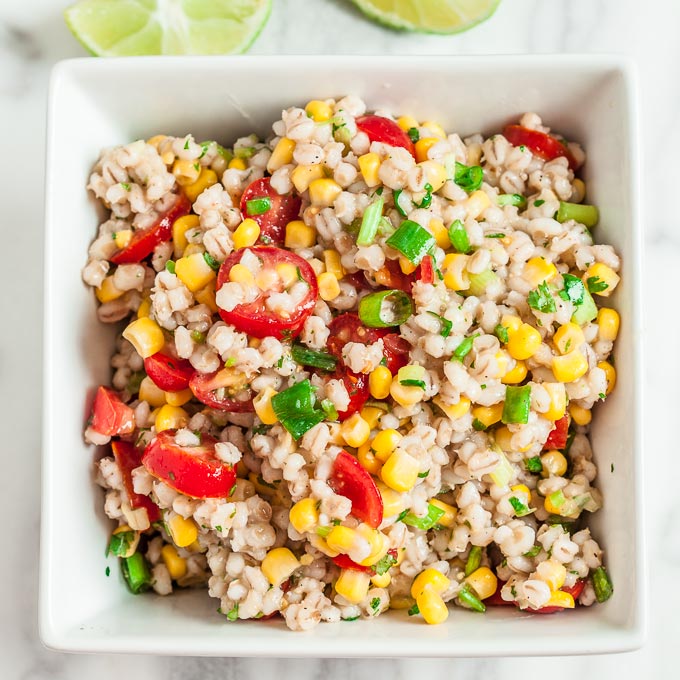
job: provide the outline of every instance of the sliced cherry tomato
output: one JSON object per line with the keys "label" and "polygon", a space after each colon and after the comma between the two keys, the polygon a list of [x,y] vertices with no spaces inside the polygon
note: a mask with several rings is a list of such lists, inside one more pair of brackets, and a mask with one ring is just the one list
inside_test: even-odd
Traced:
{"label": "sliced cherry tomato", "polygon": [[561,450],[565,448],[567,443],[569,423],[568,416],[564,416],[555,422],[553,430],[549,434],[544,446],[544,450],[549,450],[554,449]]}
{"label": "sliced cherry tomato", "polygon": [[334,373],[330,374],[329,379],[335,379],[342,380],[349,395],[349,403],[347,408],[343,411],[338,411],[338,420],[342,422],[361,410],[370,396],[370,392],[368,382],[368,376],[365,374],[352,372],[347,367],[338,367]]}
{"label": "sliced cherry tomato", "polygon": [[351,569],[368,573],[374,573],[373,567],[368,566],[364,566],[354,562],[348,555],[340,554],[332,558],[332,560],[336,565],[342,569]]}
{"label": "sliced cherry tomato", "polygon": [[415,272],[409,275],[404,274],[401,270],[399,263],[395,260],[386,260],[384,266],[374,274],[376,284],[388,288],[402,290],[410,294],[415,278]]}
{"label": "sliced cherry tomato", "polygon": [[488,606],[513,606],[517,604],[513,601],[508,601],[504,600],[501,596],[501,592],[502,588],[506,583],[498,578],[496,592],[495,590],[494,594],[484,600],[484,604]]}
{"label": "sliced cherry tomato", "polygon": [[194,373],[189,382],[189,387],[196,398],[203,403],[212,408],[227,412],[241,413],[254,411],[252,393],[248,388],[244,377],[242,373],[227,368],[208,374]]}
{"label": "sliced cherry tomato", "polygon": [[159,352],[144,359],[144,366],[147,374],[160,390],[175,392],[183,390],[187,388],[195,370],[189,361],[175,358],[166,354]]}
{"label": "sliced cherry tomato", "polygon": [[[291,339],[299,334],[305,321],[312,311],[318,298],[318,288],[316,276],[310,264],[305,260],[292,252],[271,246],[256,246],[247,249],[261,260],[263,269],[273,269],[282,264],[289,264],[295,267],[299,276],[306,284],[308,289],[306,294],[289,315],[285,316],[269,309],[266,304],[269,293],[283,292],[283,281],[278,277],[278,284],[269,291],[260,291],[254,302],[239,304],[230,311],[220,309],[219,314],[225,322],[233,325],[240,331],[259,338],[273,336],[279,339]],[[229,274],[233,266],[240,263],[244,250],[238,250],[231,254],[220,267],[217,280],[216,291],[229,281]]]}
{"label": "sliced cherry tomato", "polygon": [[401,129],[397,123],[385,117],[369,114],[360,117],[356,119],[356,124],[358,129],[366,134],[371,142],[381,142],[392,146],[404,148],[415,157],[415,147],[408,134]]}
{"label": "sliced cherry tomato", "polygon": [[100,385],[95,395],[90,425],[99,434],[110,436],[129,434],[135,430],[135,422],[134,411],[122,401],[116,392],[109,388]]}
{"label": "sliced cherry tomato", "polygon": [[116,440],[111,443],[112,451],[122,477],[124,486],[130,505],[134,509],[145,508],[150,522],[152,523],[158,521],[161,516],[158,506],[147,496],[139,494],[135,492],[132,478],[132,470],[142,466],[142,451],[134,446],[132,443]]}
{"label": "sliced cherry tomato", "polygon": [[[561,590],[572,595],[575,603],[578,607],[578,599],[583,591],[586,582],[585,579],[579,579],[572,587],[562,587]],[[552,614],[560,611],[564,611],[564,607],[549,606],[551,607],[544,607],[537,609],[528,609],[524,610],[532,613],[541,614]]]}
{"label": "sliced cherry tomato", "polygon": [[[253,182],[246,188],[241,197],[240,209],[244,218],[250,218],[256,221],[260,227],[260,242],[266,245],[271,244],[280,245],[284,242],[286,225],[299,217],[301,206],[301,199],[297,196],[290,194],[282,195],[272,188],[270,178],[264,177]],[[253,214],[248,211],[248,201],[266,197],[270,202],[270,208],[259,214]]]}
{"label": "sliced cherry tomato", "polygon": [[408,364],[409,358],[409,352],[411,348],[410,344],[397,333],[388,333],[383,337],[384,349],[384,356],[386,360],[386,366],[394,376],[399,369]]}
{"label": "sliced cherry tomato", "polygon": [[426,255],[416,269],[416,278],[423,283],[428,284],[434,284],[434,265],[432,256]]}
{"label": "sliced cherry tomato", "polygon": [[382,498],[371,476],[352,455],[343,450],[336,456],[328,485],[338,494],[346,497],[352,502],[352,514],[373,528],[377,528],[383,520],[383,505]]}
{"label": "sliced cherry tomato", "polygon": [[180,493],[193,498],[228,498],[236,479],[236,475],[233,466],[223,463],[214,452],[217,440],[207,435],[202,435],[201,445],[189,447],[181,447],[175,443],[176,429],[159,432],[144,450],[142,463],[149,473]]}
{"label": "sliced cherry tomato", "polygon": [[134,232],[128,245],[115,253],[109,260],[115,264],[137,263],[152,253],[159,244],[170,240],[172,236],[172,224],[180,217],[189,214],[192,205],[182,193],[173,206],[165,213],[160,215],[154,224],[145,229],[139,229]]}
{"label": "sliced cherry tomato", "polygon": [[519,146],[523,145],[529,148],[533,154],[538,156],[546,160],[551,160],[563,156],[567,158],[570,168],[575,171],[578,167],[578,164],[571,153],[565,145],[554,137],[545,133],[518,125],[509,125],[505,127],[503,134],[508,141],[515,146]]}

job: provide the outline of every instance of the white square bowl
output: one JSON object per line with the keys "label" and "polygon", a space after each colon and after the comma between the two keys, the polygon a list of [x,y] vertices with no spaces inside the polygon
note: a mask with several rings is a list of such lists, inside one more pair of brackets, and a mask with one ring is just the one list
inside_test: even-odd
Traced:
{"label": "white square bowl", "polygon": [[[40,631],[44,644],[60,650],[236,656],[474,656],[597,653],[630,650],[642,645],[645,627],[645,591],[642,507],[640,335],[641,232],[638,214],[638,164],[635,87],[630,65],[618,58],[598,56],[539,56],[517,57],[434,57],[420,58],[284,57],[88,59],[59,63],[52,74],[49,108],[45,265],[44,428],[40,601]],[[219,139],[226,143],[253,131],[265,136],[284,107],[348,93],[360,94],[372,109],[382,107],[441,122],[445,128],[465,134],[495,131],[525,111],[538,111],[550,126],[584,145],[588,154],[586,169],[589,199],[600,206],[602,218],[595,234],[598,241],[614,244],[623,257],[623,278],[615,299],[623,321],[616,349],[618,383],[616,391],[597,409],[592,437],[605,505],[590,523],[606,551],[606,561],[615,585],[615,596],[605,604],[548,617],[524,615],[500,607],[482,616],[454,608],[446,625],[420,625],[398,611],[371,621],[319,625],[312,633],[292,633],[276,621],[229,624],[215,613],[216,602],[205,591],[181,593],[167,598],[131,596],[121,582],[116,565],[103,557],[109,523],[101,511],[102,495],[92,482],[92,452],[81,439],[87,398],[96,384],[108,382],[114,330],[96,322],[94,295],[81,283],[80,272],[100,217],[84,186],[101,148],[161,133]]]}

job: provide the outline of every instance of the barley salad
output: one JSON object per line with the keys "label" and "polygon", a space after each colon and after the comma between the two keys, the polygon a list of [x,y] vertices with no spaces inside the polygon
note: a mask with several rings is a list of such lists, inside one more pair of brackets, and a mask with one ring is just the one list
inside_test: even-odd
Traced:
{"label": "barley salad", "polygon": [[308,630],[318,623],[374,617],[397,608],[432,625],[448,619],[450,603],[479,614],[501,604],[544,615],[608,600],[614,590],[586,521],[602,504],[588,432],[593,407],[611,392],[617,379],[611,354],[620,316],[605,304],[619,282],[620,259],[610,245],[596,245],[590,231],[599,220],[597,207],[584,203],[587,186],[576,176],[586,157],[580,146],[554,135],[533,112],[490,136],[447,134],[438,123],[373,111],[356,95],[285,109],[266,142],[253,135],[238,139],[229,150],[216,142],[160,135],[102,151],[87,185],[109,212],[89,250],[82,279],[95,290],[101,322],[124,322],[112,360],[112,385],[97,388],[85,440],[108,449],[96,465],[96,482],[105,489],[104,513],[117,523],[107,550],[118,557],[128,589],[168,595],[178,588],[206,588],[227,621],[281,616],[292,630]]}

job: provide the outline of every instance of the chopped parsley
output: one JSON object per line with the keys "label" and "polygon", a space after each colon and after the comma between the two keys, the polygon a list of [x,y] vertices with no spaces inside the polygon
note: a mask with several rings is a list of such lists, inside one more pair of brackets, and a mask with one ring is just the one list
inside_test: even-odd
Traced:
{"label": "chopped parsley", "polygon": [[381,603],[381,599],[378,597],[376,597],[370,600],[370,607],[374,614],[377,614],[379,609],[380,609]]}
{"label": "chopped parsley", "polygon": [[542,199],[538,199],[534,201],[534,205],[535,207],[539,207],[543,205],[545,202],[546,201]]}
{"label": "chopped parsley", "polygon": [[409,514],[409,510],[407,509],[405,510],[403,510],[398,516],[396,521],[398,522],[401,521]]}
{"label": "chopped parsley", "polygon": [[494,329],[494,334],[502,343],[507,344],[509,340],[509,336],[508,329],[504,326],[502,324],[498,324]]}
{"label": "chopped parsley", "polygon": [[419,131],[416,127],[412,127],[408,129],[407,133],[409,137],[414,144],[419,141],[420,137]]}
{"label": "chopped parsley", "polygon": [[523,555],[526,557],[536,557],[541,551],[542,547],[537,545],[533,547],[528,551]]}
{"label": "chopped parsley", "polygon": [[172,260],[168,260],[165,265],[165,269],[171,274],[175,274],[175,262]]}
{"label": "chopped parsley", "polygon": [[605,400],[606,398],[606,394],[601,392],[600,391],[599,395],[598,395],[601,400]]}
{"label": "chopped parsley", "polygon": [[237,602],[232,609],[226,614],[226,618],[231,622],[237,621],[238,617],[239,605]]}
{"label": "chopped parsley", "polygon": [[426,478],[429,474],[430,470],[429,469],[424,472],[421,472],[417,474],[418,478]]}
{"label": "chopped parsley", "polygon": [[189,141],[188,137],[185,141],[184,148],[183,146],[184,150],[188,150],[189,148]]}
{"label": "chopped parsley", "polygon": [[549,313],[557,311],[555,301],[546,282],[539,284],[537,289],[530,292],[527,298],[527,301],[530,307],[543,313]]}
{"label": "chopped parsley", "polygon": [[488,428],[487,427],[484,423],[479,420],[475,418],[472,424],[473,428],[477,431],[484,431]]}
{"label": "chopped parsley", "polygon": [[198,172],[200,171],[200,164],[198,161],[193,164],[193,166],[194,170]]}
{"label": "chopped parsley", "polygon": [[507,234],[499,232],[497,233],[489,234],[485,234],[485,238],[496,239],[504,238]]}
{"label": "chopped parsley", "polygon": [[585,292],[585,288],[583,282],[577,277],[570,274],[562,274],[564,285],[563,290],[559,291],[559,295],[563,300],[572,302],[576,307],[583,303]]}
{"label": "chopped parsley", "polygon": [[541,472],[543,468],[541,460],[539,456],[534,456],[526,460],[525,461],[525,469],[530,472],[535,474]]}
{"label": "chopped parsley", "polygon": [[614,473],[614,463],[611,463],[610,470],[611,473]]}
{"label": "chopped parsley", "polygon": [[129,192],[131,190],[131,186],[129,183],[121,182],[120,184],[121,186],[124,190]]}
{"label": "chopped parsley", "polygon": [[220,267],[220,263],[213,257],[208,252],[204,252],[203,255],[205,261],[214,271],[218,271]]}
{"label": "chopped parsley", "polygon": [[390,568],[396,564],[397,559],[388,553],[375,564],[374,568],[377,575],[382,575],[386,573]]}
{"label": "chopped parsley", "polygon": [[195,342],[200,344],[205,342],[206,338],[205,334],[202,332],[197,330],[193,330],[190,334],[191,339]]}
{"label": "chopped parsley", "polygon": [[587,278],[586,284],[590,293],[595,294],[600,293],[609,288],[609,285],[605,282],[598,276],[593,276]]}
{"label": "chopped parsley", "polygon": [[453,322],[449,320],[444,317],[437,314],[435,312],[429,311],[428,313],[436,318],[440,321],[441,326],[440,331],[440,335],[445,338],[449,337],[453,326]]}
{"label": "chopped parsley", "polygon": [[414,604],[410,609],[409,607],[408,612],[407,612],[409,616],[414,616],[419,614],[420,612],[419,608],[417,604]]}
{"label": "chopped parsley", "polygon": [[521,517],[531,513],[531,511],[529,507],[516,497],[513,496],[509,498],[509,503],[513,508],[517,517]]}
{"label": "chopped parsley", "polygon": [[111,571],[109,566],[107,566],[105,572],[105,574],[108,578],[110,575]]}

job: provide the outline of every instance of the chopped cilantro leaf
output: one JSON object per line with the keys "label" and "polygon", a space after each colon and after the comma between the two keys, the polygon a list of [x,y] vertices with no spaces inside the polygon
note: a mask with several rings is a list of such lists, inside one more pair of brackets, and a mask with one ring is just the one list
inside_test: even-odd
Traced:
{"label": "chopped cilantro leaf", "polygon": [[595,294],[600,293],[609,288],[609,285],[597,276],[588,277],[586,282],[588,289],[591,294]]}
{"label": "chopped cilantro leaf", "polygon": [[555,301],[546,282],[540,283],[537,289],[530,292],[527,298],[529,306],[534,309],[543,313],[549,313],[557,311]]}

